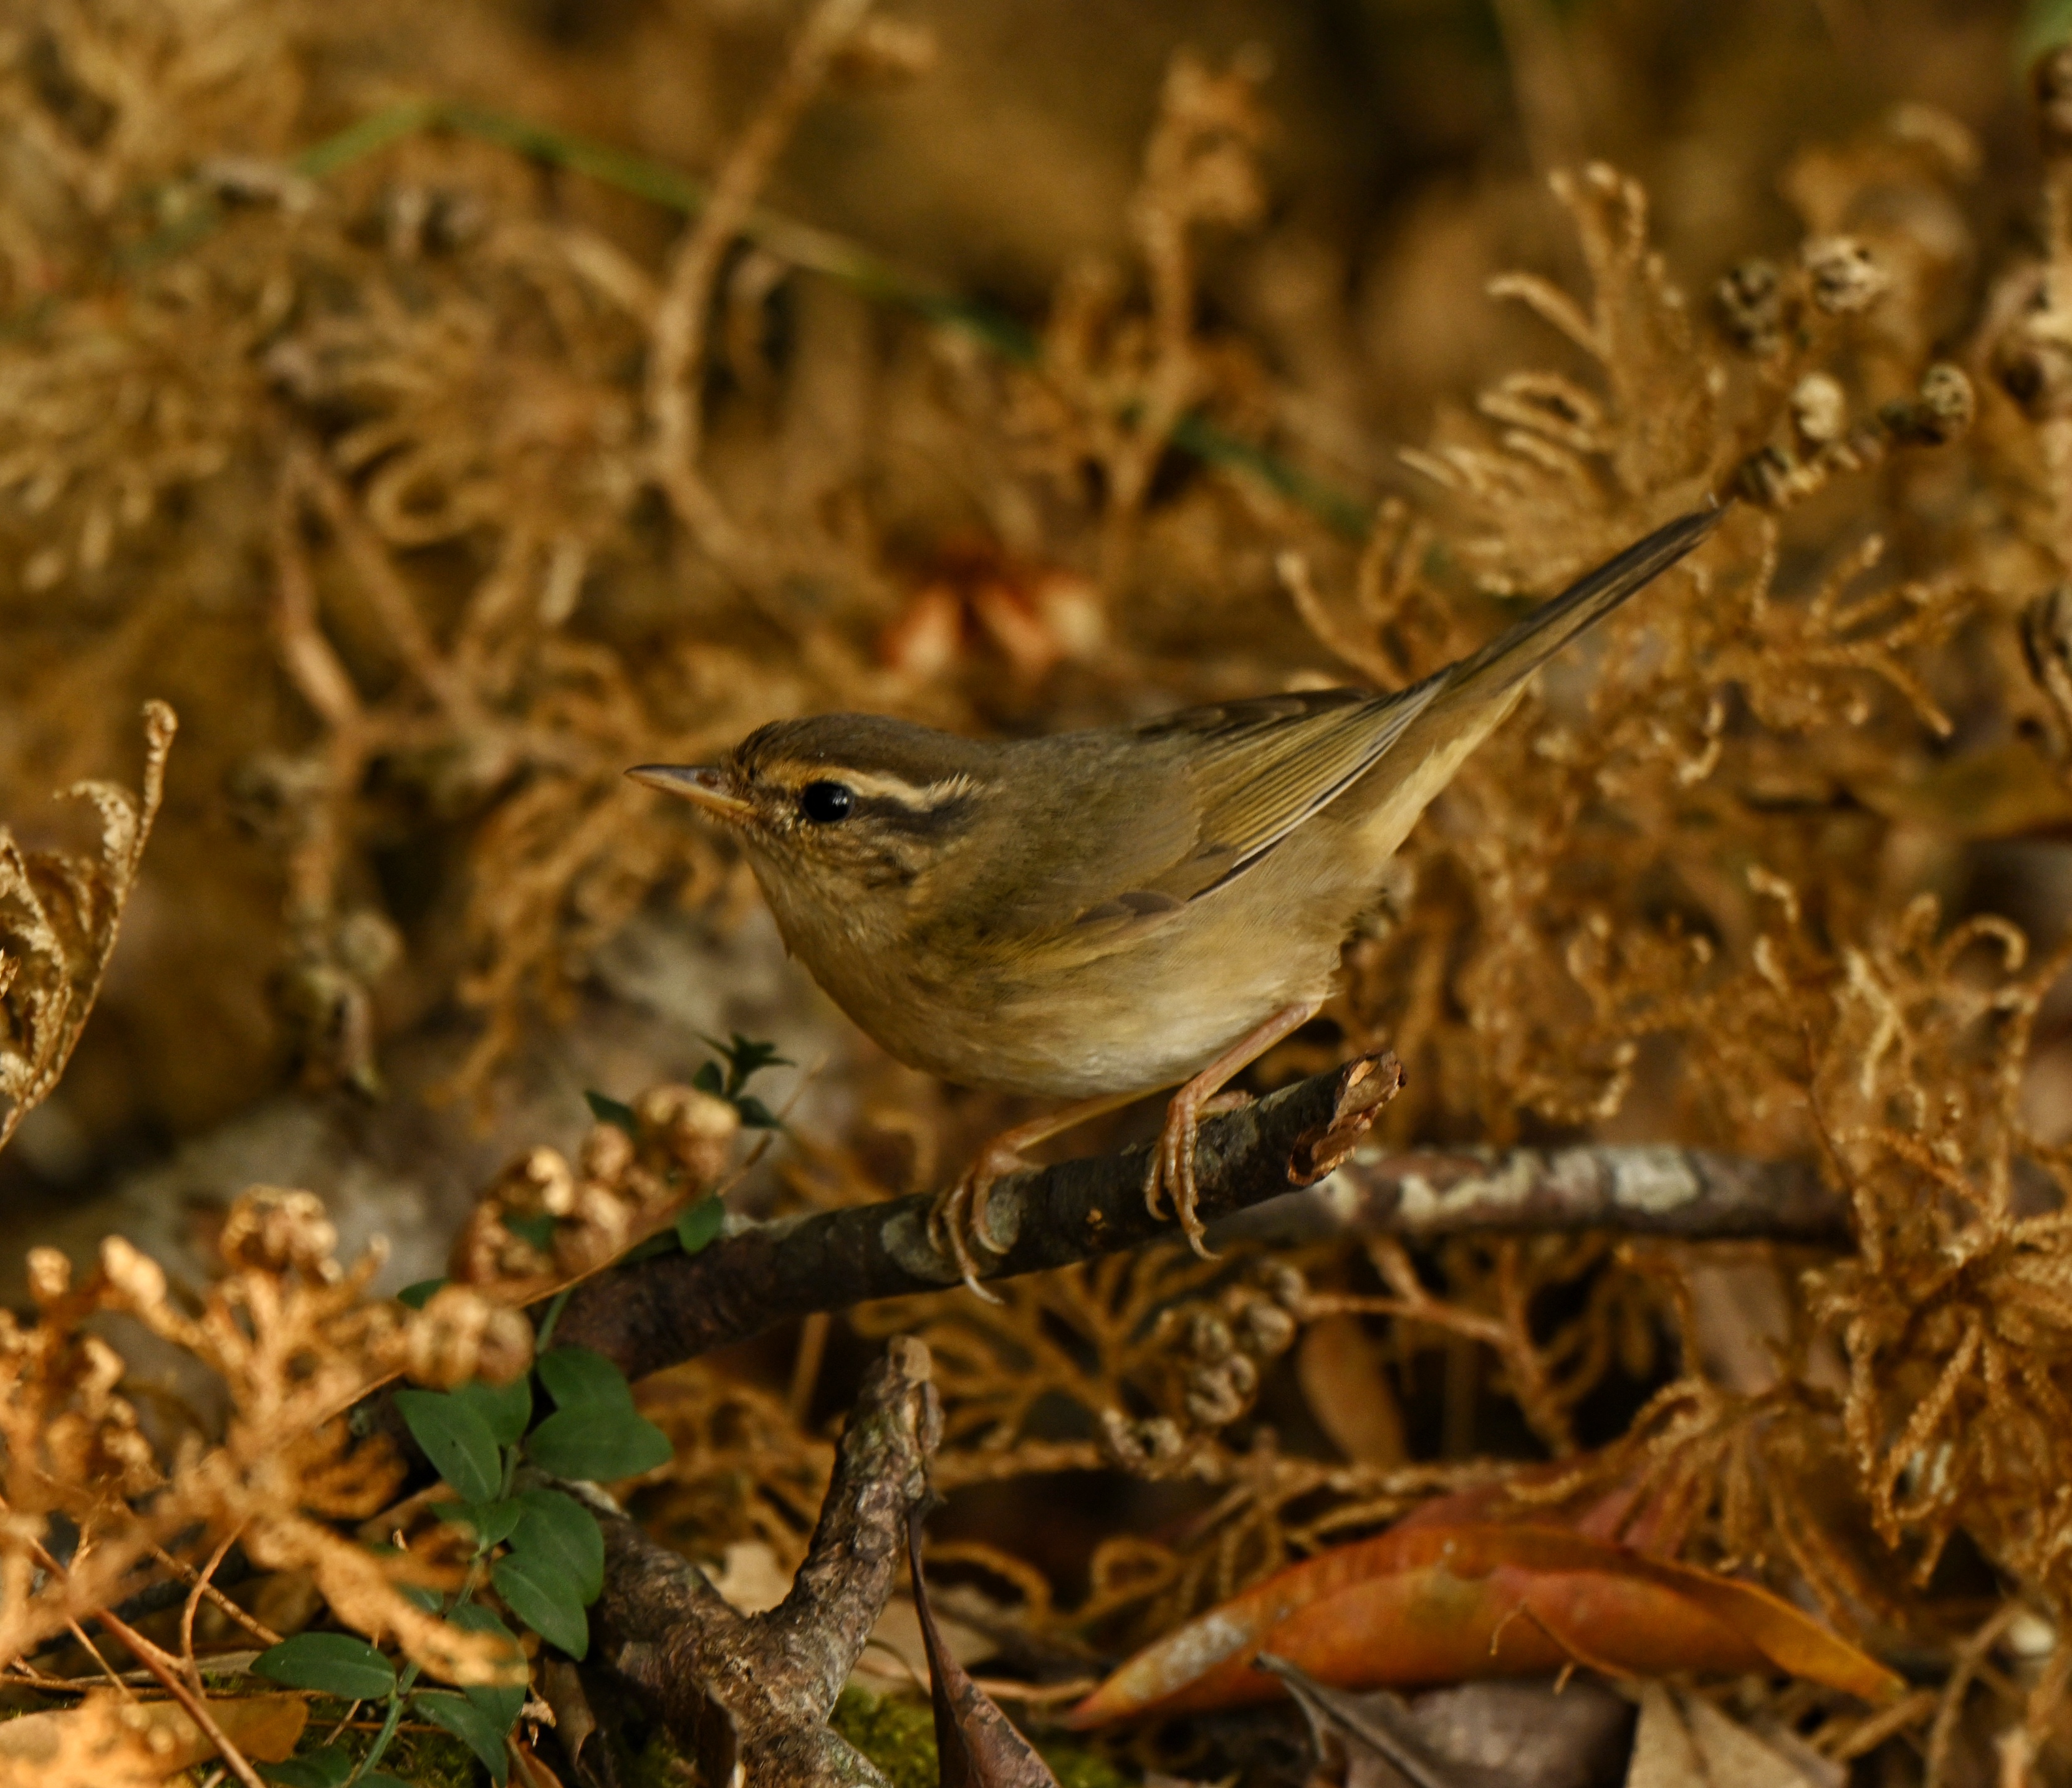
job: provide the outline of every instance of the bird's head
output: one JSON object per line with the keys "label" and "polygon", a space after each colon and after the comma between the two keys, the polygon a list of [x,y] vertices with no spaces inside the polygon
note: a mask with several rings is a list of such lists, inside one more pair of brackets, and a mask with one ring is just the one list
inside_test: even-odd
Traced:
{"label": "bird's head", "polygon": [[627,773],[639,781],[689,799],[738,836],[788,942],[803,954],[823,934],[857,939],[882,933],[897,917],[927,906],[939,893],[943,871],[985,819],[997,783],[991,762],[998,748],[881,716],[834,714],[774,722],[754,732],[720,762],[709,767],[640,766]]}

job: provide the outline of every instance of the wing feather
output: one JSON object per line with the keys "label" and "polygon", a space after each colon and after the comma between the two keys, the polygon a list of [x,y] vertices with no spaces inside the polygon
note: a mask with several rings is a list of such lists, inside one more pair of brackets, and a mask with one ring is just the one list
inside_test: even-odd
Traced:
{"label": "wing feather", "polygon": [[1717,526],[1722,511],[1708,507],[1660,528],[1544,604],[1479,651],[1402,692],[1383,697],[1346,688],[1272,697],[1178,712],[1137,729],[1140,740],[1167,746],[1179,787],[1192,796],[1193,827],[1174,826],[1169,813],[1158,843],[1141,839],[1130,867],[1120,853],[1082,871],[1117,890],[1079,907],[1076,924],[1102,947],[1119,933],[1154,924],[1244,873],[1366,775],[1429,713],[1408,749],[1420,758],[1441,754],[1449,767],[1509,710],[1531,672],[1563,646],[1688,553]]}
{"label": "wing feather", "polygon": [[1188,778],[1196,798],[1198,821],[1193,847],[1167,870],[1143,884],[1145,891],[1185,902],[1210,892],[1253,865],[1372,768],[1439,692],[1444,673],[1394,695],[1377,697],[1352,690],[1331,690],[1301,697],[1275,697],[1171,715],[1144,730],[1148,734],[1186,735]]}

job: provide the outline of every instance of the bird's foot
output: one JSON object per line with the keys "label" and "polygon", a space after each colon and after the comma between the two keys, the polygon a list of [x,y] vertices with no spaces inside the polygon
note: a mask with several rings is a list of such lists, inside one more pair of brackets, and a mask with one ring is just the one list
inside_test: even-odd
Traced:
{"label": "bird's foot", "polygon": [[927,1232],[931,1245],[955,1264],[964,1283],[981,1299],[997,1304],[1001,1301],[980,1284],[979,1252],[997,1260],[1003,1251],[993,1246],[986,1224],[987,1204],[992,1186],[1001,1179],[1029,1169],[1033,1164],[1003,1137],[987,1144],[953,1185],[939,1196],[927,1214]]}
{"label": "bird's foot", "polygon": [[1250,1102],[1249,1095],[1203,1086],[1204,1075],[1183,1086],[1170,1101],[1161,1133],[1153,1149],[1145,1187],[1145,1207],[1153,1218],[1164,1219],[1166,1194],[1170,1193],[1173,1212],[1194,1253],[1204,1259],[1215,1257],[1205,1242],[1205,1227],[1196,1211],[1199,1189],[1194,1165],[1201,1120],[1240,1108]]}

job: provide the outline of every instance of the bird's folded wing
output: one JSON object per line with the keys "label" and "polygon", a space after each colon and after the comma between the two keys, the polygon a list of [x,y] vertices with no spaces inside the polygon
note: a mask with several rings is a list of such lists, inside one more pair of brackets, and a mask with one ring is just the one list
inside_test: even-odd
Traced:
{"label": "bird's folded wing", "polygon": [[1158,733],[1178,734],[1184,746],[1187,776],[1196,795],[1198,820],[1194,843],[1186,854],[1133,893],[1147,902],[1161,898],[1175,905],[1211,892],[1256,862],[1371,769],[1441,689],[1443,673],[1392,697],[1376,697],[1343,690],[1276,697],[1188,711],[1154,723]]}

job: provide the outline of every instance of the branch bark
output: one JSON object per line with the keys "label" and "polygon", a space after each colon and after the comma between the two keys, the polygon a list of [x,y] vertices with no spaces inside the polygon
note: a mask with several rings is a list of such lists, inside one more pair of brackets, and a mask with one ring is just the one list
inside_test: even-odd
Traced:
{"label": "branch bark", "polygon": [[[664,1254],[608,1270],[578,1286],[556,1328],[557,1339],[595,1349],[635,1379],[801,1315],[886,1297],[939,1289],[959,1281],[958,1268],[928,1241],[926,1218],[933,1198],[923,1196],[757,1225],[722,1238],[696,1255]],[[1346,1159],[1401,1083],[1401,1068],[1392,1055],[1365,1055],[1203,1125],[1198,1156],[1200,1215],[1211,1220],[1325,1178]],[[1149,1142],[1112,1156],[1070,1161],[1001,1180],[989,1194],[987,1227],[1000,1252],[982,1269],[985,1278],[1017,1276],[1179,1235],[1177,1223],[1149,1214],[1142,1194],[1151,1145]]]}
{"label": "branch bark", "polygon": [[1227,1223],[1222,1234],[1293,1243],[1349,1232],[1424,1238],[1487,1231],[1552,1232],[1601,1228],[1696,1240],[1757,1239],[1844,1247],[1852,1240],[1848,1202],[1826,1186],[1812,1161],[1764,1161],[1673,1146],[1605,1145],[1553,1149],[1420,1151],[1397,1153],[1363,1145],[1331,1178],[1302,1197]]}
{"label": "branch bark", "polygon": [[[1696,1240],[1761,1239],[1827,1247],[1850,1245],[1849,1209],[1809,1162],[1767,1162],[1668,1146],[1597,1145],[1554,1149],[1388,1152],[1361,1141],[1402,1078],[1394,1057],[1366,1055],[1204,1125],[1199,1159],[1202,1215],[1217,1222],[1211,1239],[1299,1242],[1353,1232],[1432,1237],[1478,1232],[1608,1229]],[[635,1378],[800,1316],[955,1284],[958,1272],[927,1240],[927,1195],[744,1227],[694,1256],[663,1255],[611,1269],[578,1287],[557,1330],[560,1338],[595,1348]],[[1175,1224],[1149,1217],[1141,1195],[1149,1144],[1108,1157],[1067,1162],[1000,1181],[989,1198],[989,1227],[1002,1252],[981,1266],[988,1280],[1042,1271],[1178,1235]]]}
{"label": "branch bark", "polygon": [[606,1542],[606,1589],[591,1613],[598,1655],[635,1690],[698,1759],[706,1782],[785,1783],[800,1788],[885,1788],[882,1774],[826,1725],[828,1716],[890,1594],[909,1516],[927,1498],[927,1467],[941,1429],[927,1348],[918,1341],[898,1337],[865,1375],[806,1557],[784,1601],[764,1613],[744,1616],[730,1606],[694,1564],[655,1542],[608,1502],[578,1486],[598,1511]]}

